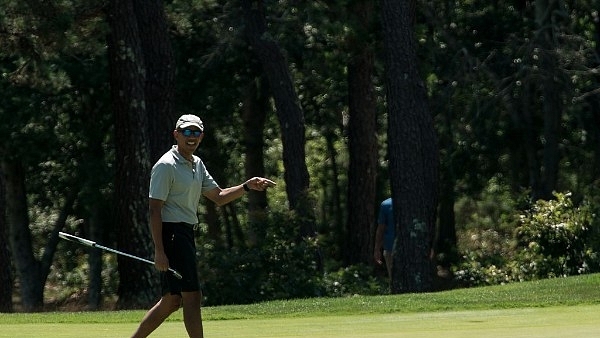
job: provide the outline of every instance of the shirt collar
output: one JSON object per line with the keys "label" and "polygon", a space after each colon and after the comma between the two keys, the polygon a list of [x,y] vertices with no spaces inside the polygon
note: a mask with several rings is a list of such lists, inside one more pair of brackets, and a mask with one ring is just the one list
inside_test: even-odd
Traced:
{"label": "shirt collar", "polygon": [[[190,162],[186,159],[179,153],[177,149],[177,145],[173,145],[171,149],[172,156],[180,163],[189,164]],[[196,160],[196,156],[192,154],[194,162],[194,164]]]}

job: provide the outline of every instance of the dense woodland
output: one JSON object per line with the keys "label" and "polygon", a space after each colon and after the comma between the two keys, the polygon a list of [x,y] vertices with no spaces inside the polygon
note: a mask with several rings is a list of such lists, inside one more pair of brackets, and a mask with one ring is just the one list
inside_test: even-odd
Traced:
{"label": "dense woodland", "polygon": [[[219,208],[205,200],[199,207],[201,228],[197,235],[199,269],[207,305],[250,302],[291,297],[341,296],[354,293],[429,292],[445,288],[509,282],[600,271],[600,221],[594,217],[600,210],[600,0],[509,0],[505,1],[349,0],[324,1],[102,0],[78,1],[0,0],[0,271],[0,312],[40,311],[75,297],[94,310],[109,302],[116,308],[146,308],[158,298],[158,278],[153,266],[60,240],[59,231],[69,232],[137,256],[151,258],[153,251],[147,220],[149,171],[152,165],[173,143],[171,131],[179,114],[194,113],[203,119],[207,133],[197,152],[221,186],[237,185],[253,175],[274,178],[278,186],[266,192],[252,192],[240,200]],[[389,284],[384,268],[373,263],[374,232],[379,203],[391,195],[394,200],[396,235],[393,275]]]}

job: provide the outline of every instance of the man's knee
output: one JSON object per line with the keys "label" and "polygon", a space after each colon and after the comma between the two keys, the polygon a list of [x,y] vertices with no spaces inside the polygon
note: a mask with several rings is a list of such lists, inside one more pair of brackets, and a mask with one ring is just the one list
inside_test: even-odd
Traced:
{"label": "man's knee", "polygon": [[179,295],[175,295],[171,294],[163,297],[162,301],[167,310],[171,313],[176,311],[180,308],[182,301],[182,297]]}

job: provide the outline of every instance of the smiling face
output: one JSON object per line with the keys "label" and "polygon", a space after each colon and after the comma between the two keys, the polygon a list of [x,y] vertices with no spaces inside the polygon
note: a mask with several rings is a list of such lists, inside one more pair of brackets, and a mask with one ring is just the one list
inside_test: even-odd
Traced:
{"label": "smiling face", "polygon": [[201,129],[193,125],[188,127],[174,130],[173,134],[177,144],[177,148],[179,153],[184,157],[190,161],[195,150],[196,150],[204,136],[204,134]]}

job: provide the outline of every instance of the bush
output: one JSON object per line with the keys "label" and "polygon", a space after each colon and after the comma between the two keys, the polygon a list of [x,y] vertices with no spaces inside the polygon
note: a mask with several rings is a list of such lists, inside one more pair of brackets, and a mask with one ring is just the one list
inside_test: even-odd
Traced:
{"label": "bush", "polygon": [[316,241],[311,238],[297,239],[298,225],[293,215],[273,213],[261,226],[260,233],[265,235],[254,246],[248,247],[219,248],[211,243],[204,243],[199,249],[199,271],[203,286],[206,305],[239,304],[250,303],[269,300],[320,296],[324,293],[321,283],[319,248]]}
{"label": "bush", "polygon": [[586,203],[578,207],[574,206],[569,194],[555,193],[556,199],[548,201],[538,200],[527,212],[520,216],[519,225],[515,230],[516,250],[514,272],[522,280],[553,277],[559,277],[585,273],[589,273],[588,265],[590,261],[595,260],[595,254],[587,250],[587,241],[593,216],[589,207]]}
{"label": "bush", "polygon": [[454,275],[459,284],[465,286],[491,285],[505,283],[512,281],[511,275],[504,268],[510,261],[514,241],[510,232],[505,229],[473,229],[469,231],[469,236],[464,236],[463,240],[464,244],[464,248],[462,251],[462,259],[457,266],[454,267]]}
{"label": "bush", "polygon": [[372,268],[363,264],[342,268],[337,271],[329,273],[325,273],[323,280],[323,284],[327,296],[332,297],[348,296],[357,294],[364,295],[374,295],[381,294],[382,292],[387,286],[382,285],[381,280],[374,277]]}
{"label": "bush", "polygon": [[[454,275],[459,284],[466,287],[473,286],[503,284],[513,281],[511,274],[502,268],[508,262],[500,256],[492,256],[488,257],[484,256],[482,251],[470,251],[465,254],[461,263],[455,268]],[[497,264],[491,263],[493,261],[497,261]]]}
{"label": "bush", "polygon": [[595,217],[594,204],[585,201],[576,207],[571,199],[571,194],[555,193],[555,199],[547,201],[538,200],[525,212],[515,216],[517,226],[511,238],[503,236],[492,230],[481,231],[480,236],[472,235],[473,240],[480,246],[471,246],[466,250],[461,263],[455,267],[455,278],[465,286],[487,285],[554,277],[560,277],[586,273],[597,272],[600,265],[599,259],[598,222]]}
{"label": "bush", "polygon": [[382,281],[375,278],[372,267],[364,265],[341,267],[337,264],[327,265],[334,272],[326,271],[318,240],[314,238],[298,238],[299,220],[292,214],[271,212],[268,219],[257,227],[255,233],[260,234],[260,239],[251,247],[238,246],[233,248],[218,247],[215,243],[204,241],[198,248],[199,274],[203,284],[204,304],[211,306],[229,304],[245,304],[280,299],[304,298],[325,296],[335,297],[359,294],[380,294],[387,286],[382,285]]}

